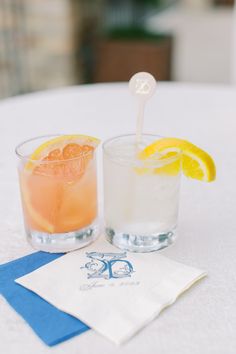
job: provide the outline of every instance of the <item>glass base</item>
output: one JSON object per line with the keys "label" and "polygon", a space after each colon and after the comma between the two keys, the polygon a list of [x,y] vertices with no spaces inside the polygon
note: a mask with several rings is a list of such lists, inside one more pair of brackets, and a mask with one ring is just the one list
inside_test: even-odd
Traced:
{"label": "glass base", "polygon": [[176,233],[176,228],[170,231],[161,233],[157,233],[149,236],[132,234],[122,233],[110,228],[105,228],[106,238],[110,243],[119,248],[125,250],[132,252],[136,252],[140,253],[149,252],[160,250],[165,248],[173,244],[177,236]]}
{"label": "glass base", "polygon": [[33,230],[27,230],[27,237],[28,241],[34,249],[52,253],[63,252],[67,252],[81,248],[86,246],[92,242],[98,237],[99,233],[99,227],[97,222],[90,225],[83,229],[78,230],[66,233],[60,233],[50,234]]}

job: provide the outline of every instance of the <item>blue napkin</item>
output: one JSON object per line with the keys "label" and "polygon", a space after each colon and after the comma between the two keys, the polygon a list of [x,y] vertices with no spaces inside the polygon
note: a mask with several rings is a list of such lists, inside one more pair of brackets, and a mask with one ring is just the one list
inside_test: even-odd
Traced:
{"label": "blue napkin", "polygon": [[39,296],[14,282],[14,280],[37,269],[42,266],[62,256],[64,254],[53,254],[42,252],[37,252],[7,263],[0,266],[0,292],[10,305],[14,308],[16,312],[22,316],[35,332],[47,345],[52,346],[84,332],[89,329],[84,323],[74,317],[67,314],[57,309],[44,300]]}

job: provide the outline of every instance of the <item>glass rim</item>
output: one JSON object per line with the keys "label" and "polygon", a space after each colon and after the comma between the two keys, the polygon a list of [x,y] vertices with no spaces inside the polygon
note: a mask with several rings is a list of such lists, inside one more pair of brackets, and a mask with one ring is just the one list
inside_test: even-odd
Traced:
{"label": "glass rim", "polygon": [[[37,140],[38,139],[49,138],[72,135],[74,134],[47,134],[45,135],[35,136],[35,137],[25,140],[17,145],[15,148],[15,153],[17,156],[21,161],[30,162],[35,164],[39,163],[40,164],[51,164],[67,162],[74,161],[83,157],[85,157],[92,153],[90,152],[92,151],[83,152],[78,156],[68,159],[61,159],[49,160],[31,159],[30,156],[31,156],[33,152],[29,155],[25,155],[21,153],[20,152],[19,150],[26,144]],[[97,148],[94,148],[93,155],[95,155],[96,149]]]}
{"label": "glass rim", "polygon": [[[181,154],[182,156],[182,151],[178,151],[174,156],[164,158],[162,157],[166,155],[159,154],[162,156],[158,157],[160,158],[156,157],[155,160],[152,165],[144,166],[148,168],[149,168],[161,166],[166,165],[175,161],[180,158]],[[129,137],[134,137],[137,135],[134,133],[128,133],[130,134],[125,134],[114,136],[105,140],[102,144],[103,153],[107,155],[109,158],[118,163],[117,158],[113,158],[115,157],[113,156],[111,152],[110,154],[106,146],[108,144],[115,140],[118,140],[122,138]],[[162,138],[166,138],[163,136],[149,133],[145,133],[141,136],[147,137]],[[143,161],[149,161],[147,160],[149,159],[145,160]],[[119,163],[122,164],[120,161]]]}

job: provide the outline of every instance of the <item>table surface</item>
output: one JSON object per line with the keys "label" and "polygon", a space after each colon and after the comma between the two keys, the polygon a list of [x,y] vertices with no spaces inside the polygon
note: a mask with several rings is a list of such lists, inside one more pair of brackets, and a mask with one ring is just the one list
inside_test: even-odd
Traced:
{"label": "table surface", "polygon": [[[119,348],[92,330],[52,348],[48,348],[42,343],[25,323],[7,304],[0,296],[0,352],[6,354],[68,353],[72,354],[107,353],[139,354],[150,353],[170,354],[175,353],[190,354],[232,354],[236,352],[236,298],[235,294],[236,276],[236,219],[235,212],[236,190],[235,186],[236,172],[235,136],[236,120],[236,88],[224,86],[208,86],[171,83],[160,83],[156,95],[147,105],[144,131],[161,135],[186,138],[208,151],[215,158],[217,169],[217,181],[211,184],[203,183],[183,178],[182,183],[179,222],[179,237],[176,244],[163,252],[167,257],[207,270],[208,276],[180,297],[175,304],[162,312],[159,317],[146,327],[126,344]],[[135,131],[136,103],[130,95],[126,84],[100,84],[75,87],[27,95],[0,101],[0,197],[0,264],[32,252],[31,247],[26,243],[23,228],[14,152],[14,148],[19,142],[34,136],[55,133],[80,133],[93,135],[105,139],[112,136]]]}

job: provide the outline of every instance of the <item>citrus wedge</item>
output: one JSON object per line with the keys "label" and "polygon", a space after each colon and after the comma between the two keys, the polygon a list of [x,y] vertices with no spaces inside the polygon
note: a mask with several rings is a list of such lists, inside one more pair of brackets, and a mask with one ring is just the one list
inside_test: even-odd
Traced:
{"label": "citrus wedge", "polygon": [[[214,162],[210,155],[206,152],[195,145],[191,143],[186,140],[175,138],[163,138],[156,141],[149,145],[143,150],[139,153],[138,157],[142,160],[150,159],[151,157],[155,158],[155,154],[162,154],[161,160],[175,155],[181,153],[181,161],[183,173],[188,177],[202,181],[210,182],[214,180],[216,176],[216,170]],[[173,168],[167,165],[162,168],[166,168],[166,172],[173,175],[176,168],[176,164],[174,163],[172,164]],[[156,171],[158,174],[158,169]]]}
{"label": "citrus wedge", "polygon": [[56,160],[65,160],[74,158],[79,156],[82,152],[86,152],[90,148],[95,148],[100,144],[100,140],[94,137],[89,136],[85,135],[62,135],[57,137],[56,137],[45,142],[38,147],[31,155],[29,159],[30,161],[26,164],[25,168],[29,170],[33,168],[35,164],[31,161],[43,160],[47,160],[51,161]]}

